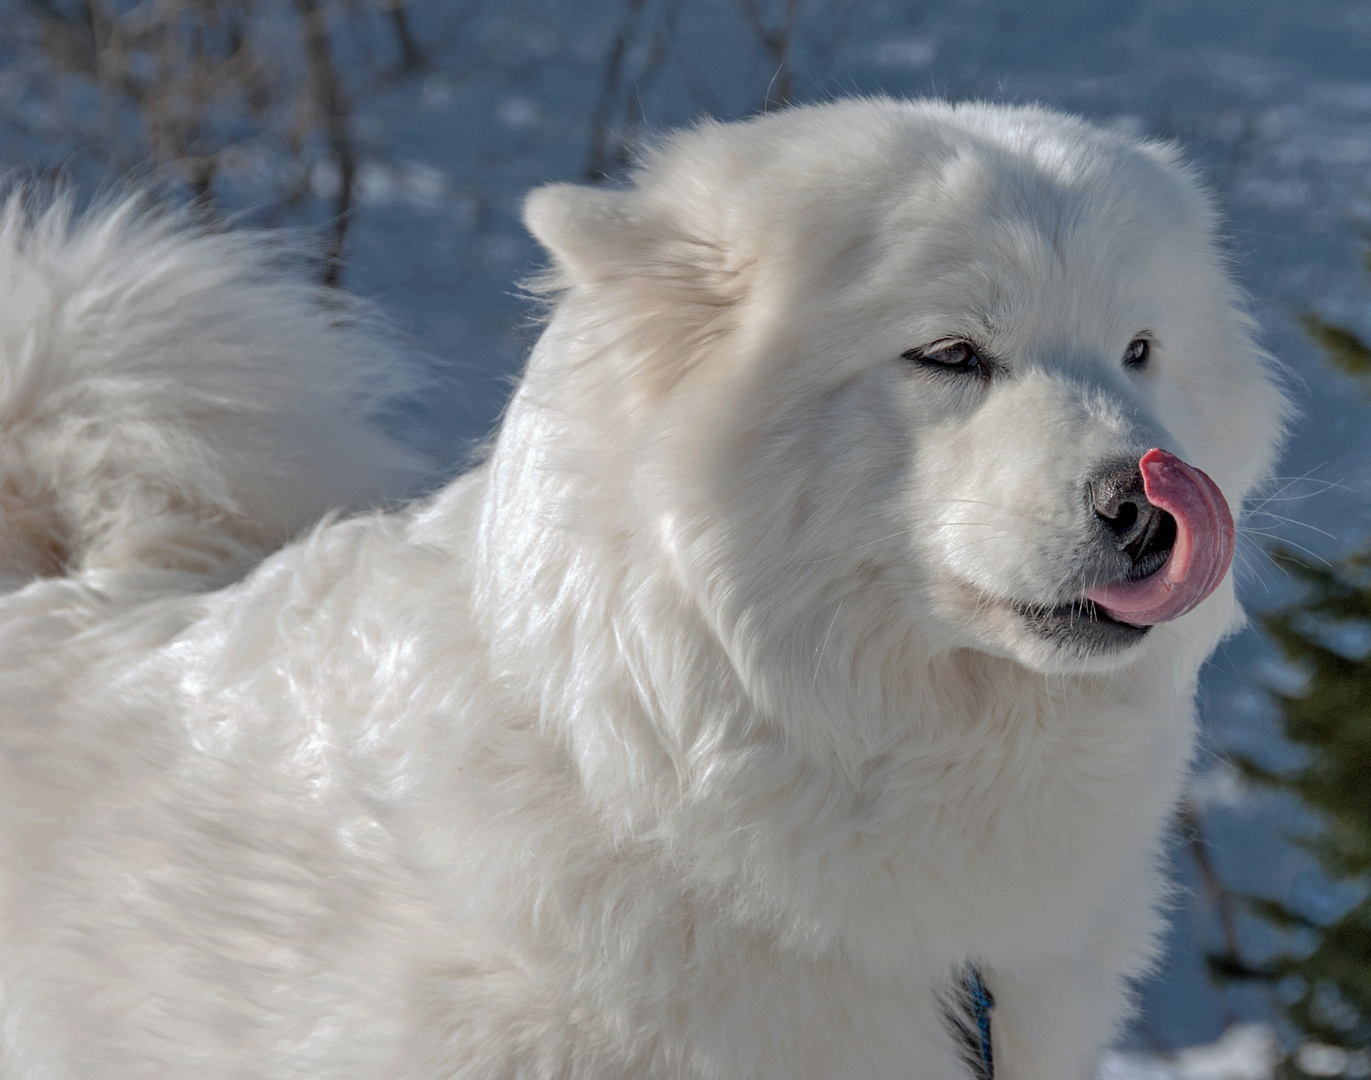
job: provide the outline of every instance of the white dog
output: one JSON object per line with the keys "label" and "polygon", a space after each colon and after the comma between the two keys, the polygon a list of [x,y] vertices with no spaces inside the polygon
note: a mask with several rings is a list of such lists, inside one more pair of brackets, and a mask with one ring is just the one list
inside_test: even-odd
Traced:
{"label": "white dog", "polygon": [[414,484],[423,468],[373,422],[413,376],[373,330],[278,266],[261,239],[211,233],[127,205],[83,218],[9,202],[0,239],[0,562],[14,589],[0,603],[0,1075],[9,1080],[497,1080],[799,1080],[973,1080],[1063,1080],[1083,1080],[1129,1010],[1129,981],[1151,963],[1164,893],[1157,846],[1192,755],[1196,671],[1239,616],[1228,571],[1234,511],[1271,467],[1285,407],[1214,244],[1214,212],[1173,152],[1037,109],[860,100],[699,128],[665,140],[624,189],[548,186],[529,197],[526,222],[551,255],[549,321],[485,462],[407,510],[332,519],[272,554],[329,507],[357,508]]}

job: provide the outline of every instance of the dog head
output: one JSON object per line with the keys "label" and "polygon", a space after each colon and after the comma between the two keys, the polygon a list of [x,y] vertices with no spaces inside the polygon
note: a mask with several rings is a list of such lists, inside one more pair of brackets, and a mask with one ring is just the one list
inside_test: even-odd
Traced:
{"label": "dog head", "polygon": [[966,648],[1007,658],[1035,672],[1105,672],[1136,662],[1160,633],[1191,633],[1201,658],[1238,616],[1228,569],[1234,513],[1272,465],[1286,407],[1214,244],[1214,213],[1193,176],[1167,147],[1139,142],[1039,109],[864,101],[800,109],[737,125],[708,125],[666,141],[624,190],[546,187],[529,198],[527,223],[554,256],[559,308],[528,377],[546,393],[576,385],[574,411],[598,434],[606,476],[622,473],[638,518],[632,527],[649,533],[755,690],[819,698],[830,682],[885,700],[918,658]]}

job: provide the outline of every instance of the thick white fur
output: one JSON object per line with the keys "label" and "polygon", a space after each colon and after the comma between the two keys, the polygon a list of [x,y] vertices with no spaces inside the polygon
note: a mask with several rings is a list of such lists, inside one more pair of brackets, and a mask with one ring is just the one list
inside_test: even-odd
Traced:
{"label": "thick white fur", "polygon": [[[1194,611],[1119,653],[1080,653],[1031,634],[1009,603],[1046,603],[1080,586],[1084,482],[1100,461],[1160,444],[1211,474],[1236,508],[1270,468],[1284,408],[1214,248],[1212,211],[1174,154],[1038,109],[863,101],[793,111],[738,125],[707,125],[665,141],[625,190],[548,187],[529,198],[527,222],[551,253],[551,316],[486,462],[422,504],[325,523],[223,589],[207,587],[321,512],[410,482],[414,463],[366,420],[393,385],[388,351],[321,315],[314,292],[270,270],[256,240],[193,232],[125,206],[76,224],[58,210],[33,223],[11,203],[0,249],[0,559],[30,582],[0,601],[0,841],[3,845],[2,1076],[29,1080],[156,1078],[766,1078],[962,1080],[971,1075],[944,1018],[955,971],[974,960],[995,996],[994,1037],[999,1080],[1083,1080],[1129,1008],[1128,984],[1152,959],[1163,885],[1156,848],[1191,757],[1197,669],[1239,617],[1230,582]],[[900,359],[905,350],[956,335],[974,338],[1003,365],[988,382],[939,374]],[[1124,370],[1122,352],[1141,331],[1155,339],[1149,371]]]}
{"label": "thick white fur", "polygon": [[417,368],[376,332],[356,305],[325,297],[284,264],[286,253],[266,236],[198,230],[184,214],[156,213],[134,198],[75,223],[68,200],[41,205],[17,193],[0,212],[0,580],[134,566],[210,571],[264,555],[335,507],[359,506],[401,493],[425,472],[422,461],[382,434],[373,416],[415,390]]}

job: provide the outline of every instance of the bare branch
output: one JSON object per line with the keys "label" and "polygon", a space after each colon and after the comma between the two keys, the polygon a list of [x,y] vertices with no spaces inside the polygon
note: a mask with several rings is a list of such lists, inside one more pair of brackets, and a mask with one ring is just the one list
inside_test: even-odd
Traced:
{"label": "bare branch", "polygon": [[1189,853],[1198,873],[1205,898],[1217,915],[1226,954],[1235,958],[1241,955],[1237,927],[1236,907],[1233,896],[1223,882],[1210,856],[1208,845],[1196,806],[1192,800],[1187,799],[1182,803],[1178,816],[1178,822]]}
{"label": "bare branch", "polygon": [[790,104],[793,96],[793,69],[791,53],[803,0],[785,0],[779,24],[775,26],[770,25],[763,11],[761,0],[737,0],[739,9],[774,68],[773,74],[763,99],[762,112],[770,112]]}
{"label": "bare branch", "polygon": [[667,0],[661,20],[654,32],[646,59],[634,82],[633,93],[627,105],[623,132],[618,142],[617,164],[621,167],[629,165],[641,139],[641,133],[647,122],[641,97],[659,75],[670,55],[680,0]]}
{"label": "bare branch", "polygon": [[615,34],[606,57],[601,92],[591,116],[590,149],[585,174],[587,179],[596,182],[606,179],[613,163],[618,156],[619,139],[610,126],[611,118],[618,103],[624,63],[630,42],[637,31],[637,25],[645,0],[626,0],[624,16]]}
{"label": "bare branch", "polygon": [[326,250],[322,280],[325,285],[335,286],[339,283],[353,205],[356,159],[350,129],[349,104],[339,79],[333,57],[332,46],[317,0],[292,0],[302,20],[305,53],[315,108],[324,130],[330,153],[338,172],[338,189],[334,203],[332,239]]}
{"label": "bare branch", "polygon": [[401,74],[410,74],[421,70],[426,64],[426,59],[415,38],[409,25],[407,0],[387,0],[386,9],[401,55],[400,69]]}

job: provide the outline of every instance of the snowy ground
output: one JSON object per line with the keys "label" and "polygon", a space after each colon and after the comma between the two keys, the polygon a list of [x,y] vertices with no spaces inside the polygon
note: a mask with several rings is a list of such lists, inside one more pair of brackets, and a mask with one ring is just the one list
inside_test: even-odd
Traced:
{"label": "snowy ground", "polygon": [[[1164,1056],[1122,1052],[1109,1055],[1101,1064],[1096,1080],[1272,1080],[1280,1056],[1278,1036],[1269,1025],[1258,1023],[1234,1024],[1214,1043],[1188,1047]],[[1350,1052],[1331,1046],[1309,1043],[1298,1048],[1294,1056],[1296,1064],[1307,1076],[1361,1078],[1371,1076],[1371,1056],[1365,1051]]]}
{"label": "snowy ground", "polygon": [[[1277,1058],[1277,1040],[1269,1026],[1252,1023],[1234,1025],[1215,1043],[1187,1048],[1163,1058],[1132,1053],[1111,1054],[1102,1064],[1096,1080],[1270,1080]],[[1338,1073],[1318,1073],[1314,1075],[1345,1075],[1345,1061],[1340,1061]]]}
{"label": "snowy ground", "polygon": [[[1231,253],[1274,352],[1288,365],[1304,413],[1281,470],[1287,479],[1241,544],[1242,591],[1256,609],[1281,602],[1290,588],[1260,551],[1272,536],[1326,555],[1371,532],[1371,415],[1359,387],[1327,373],[1294,322],[1309,309],[1366,331],[1371,325],[1361,237],[1371,223],[1371,6],[1359,0],[1135,0],[956,0],[945,3],[804,0],[782,69],[758,32],[782,26],[783,2],[739,0],[416,0],[411,14],[429,64],[413,75],[390,75],[382,25],[350,38],[340,57],[355,107],[359,191],[344,284],[375,299],[452,370],[451,390],[409,421],[415,441],[454,461],[491,427],[530,338],[526,308],[513,285],[536,266],[536,252],[516,220],[522,191],[545,180],[583,179],[593,166],[616,170],[614,131],[631,140],[707,113],[729,118],[748,114],[788,86],[798,101],[859,92],[1045,102],[1135,132],[1179,139],[1198,163],[1226,212]],[[1305,856],[1277,838],[1299,822],[1291,807],[1241,787],[1220,760],[1233,749],[1277,765],[1286,756],[1264,688],[1291,678],[1254,631],[1231,641],[1209,668],[1202,690],[1209,751],[1196,789],[1202,844],[1174,843],[1177,874],[1188,890],[1178,904],[1168,961],[1142,992],[1143,1015],[1129,1039],[1133,1055],[1108,1062],[1101,1080],[1264,1080],[1270,1069],[1270,1029],[1239,1025],[1271,1018],[1270,1002],[1254,990],[1213,988],[1204,976],[1202,956],[1232,937],[1254,959],[1278,944],[1261,926],[1216,902],[1214,887],[1278,896],[1316,918],[1334,914],[1347,897],[1323,883]],[[0,0],[0,168],[64,169],[89,185],[109,182],[147,153],[135,125],[76,80],[53,78],[23,20],[30,0]],[[338,171],[321,152],[301,164],[250,131],[226,157],[215,194],[251,221],[321,223],[338,186]],[[1318,1055],[1317,1047],[1303,1064],[1318,1075],[1365,1076],[1364,1061]],[[293,184],[303,200],[283,205],[276,196]],[[1215,876],[1201,876],[1198,850]]]}

